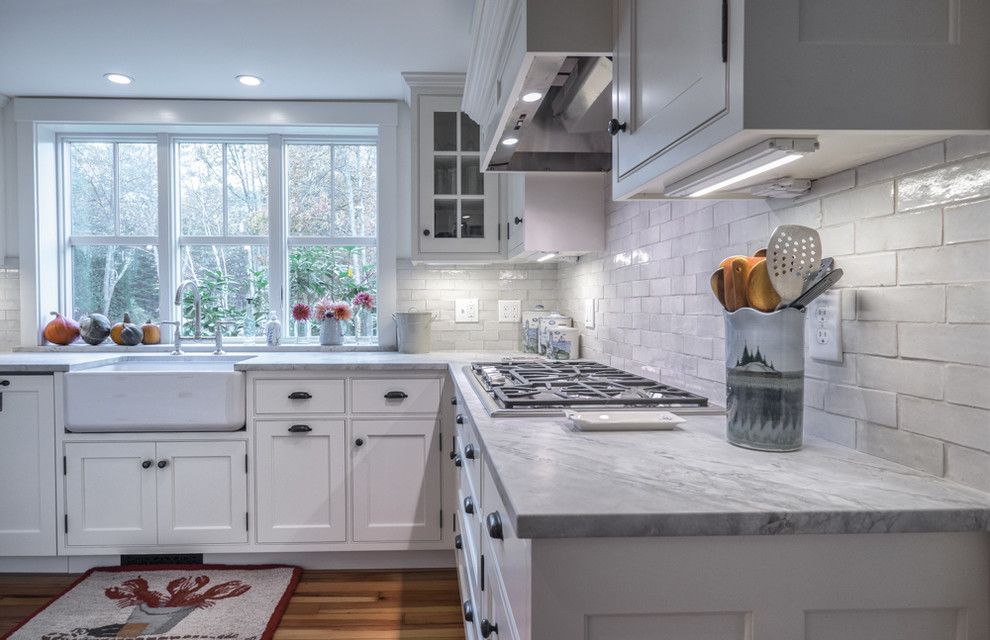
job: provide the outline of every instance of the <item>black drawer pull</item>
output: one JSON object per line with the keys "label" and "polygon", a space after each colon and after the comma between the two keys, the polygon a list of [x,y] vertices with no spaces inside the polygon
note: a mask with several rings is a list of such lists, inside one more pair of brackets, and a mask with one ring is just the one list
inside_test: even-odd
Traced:
{"label": "black drawer pull", "polygon": [[483,619],[481,623],[481,631],[483,638],[489,638],[492,633],[498,634],[498,626],[496,623],[492,623],[487,619]]}
{"label": "black drawer pull", "polygon": [[464,416],[461,414],[457,414],[455,418],[455,420],[456,424],[460,425],[464,424]]}
{"label": "black drawer pull", "polygon": [[464,449],[464,457],[472,460],[476,459],[476,447],[472,444],[467,444]]}
{"label": "black drawer pull", "polygon": [[461,456],[458,454],[456,454],[453,459],[454,465],[459,468],[462,467],[463,464]]}
{"label": "black drawer pull", "polygon": [[149,469],[152,465],[153,464],[152,460],[144,460],[141,464],[142,468],[145,469]]}
{"label": "black drawer pull", "polygon": [[463,543],[462,536],[459,534],[455,536],[454,544],[455,548],[455,549],[459,550],[463,549]]}
{"label": "black drawer pull", "polygon": [[456,396],[454,397],[452,397],[450,401],[451,405],[455,406],[458,404]]}
{"label": "black drawer pull", "polygon": [[408,398],[408,394],[402,391],[390,391],[384,394],[384,398],[388,400],[402,400]]}
{"label": "black drawer pull", "polygon": [[458,455],[456,450],[457,449],[453,450],[449,453],[449,458],[452,460],[454,460],[457,455]]}
{"label": "black drawer pull", "polygon": [[295,400],[307,400],[312,398],[312,395],[310,393],[303,391],[296,391],[292,392],[288,395],[288,399]]}
{"label": "black drawer pull", "polygon": [[164,460],[160,460],[157,464],[158,469],[165,469],[168,465],[169,464],[167,460],[163,459]]}
{"label": "black drawer pull", "polygon": [[463,503],[464,510],[466,514],[474,514],[475,511],[474,506],[474,502],[473,497],[469,496],[464,498]]}
{"label": "black drawer pull", "polygon": [[288,431],[292,433],[305,433],[313,431],[310,426],[303,424],[296,424],[289,427]]}
{"label": "black drawer pull", "polygon": [[463,603],[463,610],[464,620],[467,622],[474,622],[474,609],[472,601],[468,600]]}
{"label": "black drawer pull", "polygon": [[0,380],[0,386],[4,386],[5,387],[10,385],[10,381],[5,379],[4,380]]}
{"label": "black drawer pull", "polygon": [[486,518],[486,526],[490,537],[493,539],[503,540],[503,536],[501,519],[499,514],[497,511],[488,514]]}

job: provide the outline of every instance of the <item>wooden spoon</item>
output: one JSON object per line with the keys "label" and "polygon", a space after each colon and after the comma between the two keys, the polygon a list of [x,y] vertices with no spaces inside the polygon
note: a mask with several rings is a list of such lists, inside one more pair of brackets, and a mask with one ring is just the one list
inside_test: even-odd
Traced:
{"label": "wooden spoon", "polygon": [[769,276],[765,257],[754,264],[750,271],[747,286],[747,299],[750,306],[760,311],[771,312],[780,304],[781,298],[772,285]]}
{"label": "wooden spoon", "polygon": [[726,309],[731,312],[743,307],[747,306],[747,275],[749,271],[748,258],[744,257],[739,257],[731,260],[728,266],[724,268]]}
{"label": "wooden spoon", "polygon": [[725,292],[725,286],[724,271],[722,267],[714,271],[711,276],[711,286],[715,296],[724,309],[726,307]]}

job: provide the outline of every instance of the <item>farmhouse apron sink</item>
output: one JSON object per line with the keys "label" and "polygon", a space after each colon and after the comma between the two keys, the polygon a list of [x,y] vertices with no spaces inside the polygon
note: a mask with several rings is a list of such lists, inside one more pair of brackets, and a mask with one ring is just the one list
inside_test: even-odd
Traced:
{"label": "farmhouse apron sink", "polygon": [[66,430],[73,432],[131,432],[236,431],[245,425],[245,385],[243,372],[234,371],[233,365],[252,356],[138,356],[125,358],[110,364],[65,374],[65,414]]}

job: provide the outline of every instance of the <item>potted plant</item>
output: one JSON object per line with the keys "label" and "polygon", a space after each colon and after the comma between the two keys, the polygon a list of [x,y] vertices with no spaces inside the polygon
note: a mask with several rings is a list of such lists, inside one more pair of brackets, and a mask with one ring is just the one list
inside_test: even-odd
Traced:
{"label": "potted plant", "polygon": [[350,320],[352,316],[352,309],[347,303],[334,301],[325,297],[316,304],[316,316],[320,323],[320,345],[325,346],[343,345],[343,334],[341,323]]}
{"label": "potted plant", "polygon": [[296,324],[296,338],[297,342],[303,342],[309,337],[308,322],[312,315],[312,308],[307,304],[301,302],[294,305],[292,309],[292,317]]}

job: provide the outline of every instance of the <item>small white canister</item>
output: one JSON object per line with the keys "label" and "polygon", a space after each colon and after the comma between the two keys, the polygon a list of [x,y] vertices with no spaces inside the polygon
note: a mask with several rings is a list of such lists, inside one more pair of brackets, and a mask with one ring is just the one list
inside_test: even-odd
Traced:
{"label": "small white canister", "polygon": [[572,360],[580,358],[580,329],[572,327],[557,327],[549,330],[549,339],[546,354],[549,358],[556,360]]}
{"label": "small white canister", "polygon": [[522,350],[526,353],[531,353],[535,354],[539,353],[539,320],[547,316],[551,313],[542,308],[542,304],[531,310],[522,312]]}
{"label": "small white canister", "polygon": [[398,348],[399,353],[426,353],[430,351],[430,344],[431,324],[436,318],[435,313],[425,312],[418,312],[414,307],[407,312],[400,312],[392,315],[396,323]]}
{"label": "small white canister", "polygon": [[546,354],[549,341],[549,332],[553,329],[560,327],[571,327],[573,323],[571,317],[564,316],[556,311],[548,315],[539,319],[539,354]]}

